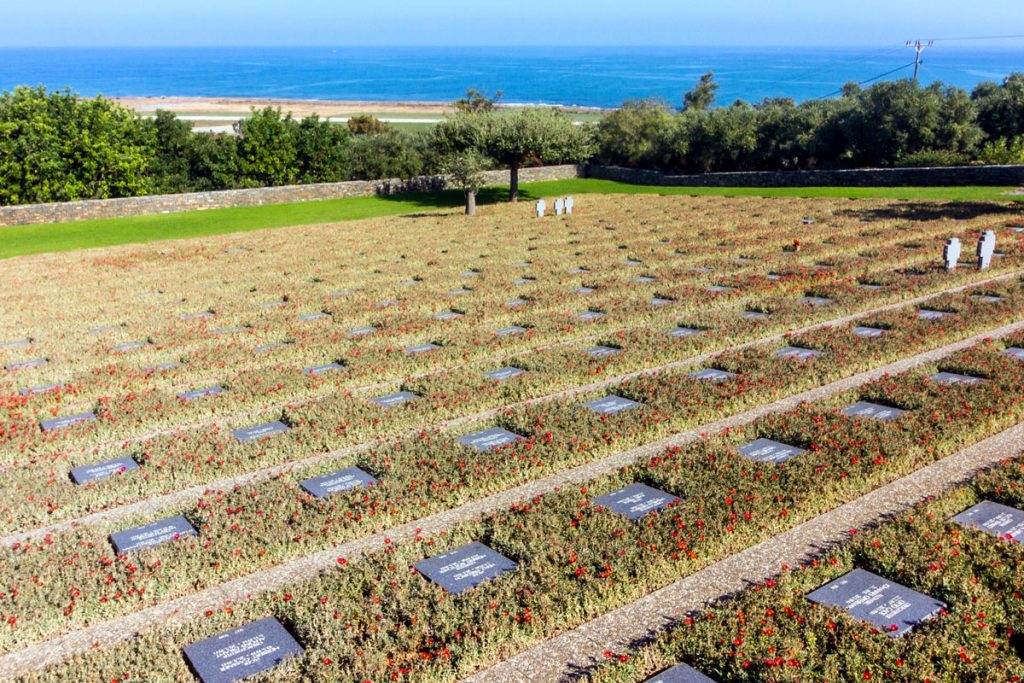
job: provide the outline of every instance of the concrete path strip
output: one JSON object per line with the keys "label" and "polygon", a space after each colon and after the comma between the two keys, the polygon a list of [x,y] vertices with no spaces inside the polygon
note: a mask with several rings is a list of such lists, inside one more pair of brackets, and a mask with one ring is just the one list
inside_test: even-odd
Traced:
{"label": "concrete path strip", "polygon": [[851,530],[859,530],[904,511],[927,498],[968,480],[977,472],[1020,454],[1024,428],[1022,423],[800,525],[671,584],[642,598],[553,638],[466,679],[463,683],[522,683],[574,681],[584,678],[588,670],[605,661],[604,651],[623,652],[634,648],[693,613],[720,599],[778,575],[783,564],[796,566],[825,552],[848,538]]}
{"label": "concrete path strip", "polygon": [[569,398],[577,394],[608,388],[638,377],[700,364],[727,350],[737,350],[775,343],[789,335],[806,333],[826,327],[843,324],[903,307],[919,305],[937,297],[1024,275],[1024,270],[1012,273],[860,312],[847,315],[794,330],[771,335],[736,345],[654,367],[604,379],[587,385],[574,387],[525,401],[507,405],[466,416],[415,428],[402,433],[385,435],[377,439],[223,479],[89,514],[84,516],[0,537],[0,547],[8,547],[14,544],[80,527],[149,515],[197,500],[210,490],[226,490],[273,478],[293,469],[310,467],[363,453],[380,444],[382,440],[409,438],[423,431],[450,429],[491,419],[503,412],[545,402]]}
{"label": "concrete path strip", "polygon": [[[311,579],[335,566],[340,557],[353,561],[385,547],[385,539],[398,543],[448,530],[456,525],[560,488],[584,483],[660,453],[668,447],[683,446],[727,428],[736,428],[769,414],[790,410],[805,402],[813,401],[856,388],[883,375],[900,373],[937,360],[990,338],[995,339],[1024,329],[1024,322],[1018,322],[875,369],[800,393],[794,396],[676,434],[664,439],[568,470],[417,520],[203,590],[161,603],[134,613],[74,631],[0,657],[0,680],[58,664],[71,657],[131,639],[154,628],[180,625],[208,610],[218,610],[226,604],[280,589],[295,582]],[[770,541],[755,547],[769,554],[769,560],[760,559],[756,565],[764,571],[786,561],[780,541]],[[982,458],[995,452],[992,444],[1014,444],[1024,431],[1016,427],[963,452],[972,452],[984,446]],[[881,505],[890,497],[898,501],[908,478],[884,487]],[[570,649],[590,653],[594,644],[587,638],[569,645]],[[551,642],[567,643],[577,637],[571,632]],[[854,525],[843,521],[840,525],[845,531]],[[964,457],[962,453],[949,459],[958,461]],[[532,680],[554,680],[541,677]]]}

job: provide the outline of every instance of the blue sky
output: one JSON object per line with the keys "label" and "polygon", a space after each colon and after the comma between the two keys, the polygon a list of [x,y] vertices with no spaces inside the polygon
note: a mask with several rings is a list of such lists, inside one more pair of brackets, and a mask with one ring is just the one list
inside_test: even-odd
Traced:
{"label": "blue sky", "polygon": [[[1024,33],[1024,2],[1017,0],[770,0],[514,0],[507,2],[480,0],[167,0],[8,0],[0,22],[0,46],[159,45],[663,45],[891,45],[913,37],[963,37]],[[1021,45],[1019,40],[985,42],[994,46]]]}

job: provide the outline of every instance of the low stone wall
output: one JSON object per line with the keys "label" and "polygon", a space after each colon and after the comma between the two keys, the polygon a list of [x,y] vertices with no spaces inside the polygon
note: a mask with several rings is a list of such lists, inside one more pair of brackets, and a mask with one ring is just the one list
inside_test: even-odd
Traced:
{"label": "low stone wall", "polygon": [[711,187],[803,187],[826,186],[870,187],[943,186],[1024,186],[1024,166],[966,166],[956,167],[834,170],[716,173],[688,175],[665,175],[654,171],[591,165],[585,168],[585,177],[645,185]]}
{"label": "low stone wall", "polygon": [[[301,202],[378,195],[392,195],[415,191],[431,191],[443,189],[444,182],[441,176],[424,176],[408,180],[388,179],[369,181],[356,181],[166,195],[157,195],[129,198],[0,207],[0,226],[10,226],[182,212],[212,209]],[[563,165],[520,169],[520,182],[532,182],[578,178],[582,169],[575,165]],[[508,184],[509,171],[486,172],[487,184]]]}

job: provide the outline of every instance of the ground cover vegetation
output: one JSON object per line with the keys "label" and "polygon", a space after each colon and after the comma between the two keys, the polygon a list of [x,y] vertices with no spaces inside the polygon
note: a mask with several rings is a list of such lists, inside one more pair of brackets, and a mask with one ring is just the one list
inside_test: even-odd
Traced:
{"label": "ground cover vegetation", "polygon": [[[480,218],[436,214],[12,260],[0,310],[0,472],[0,530],[10,535],[199,485],[207,490],[198,498],[114,522],[98,521],[5,545],[0,552],[0,652],[7,652],[353,540],[860,372],[1024,319],[1024,290],[1017,276],[970,288],[970,283],[1021,268],[1020,221],[1001,213],[929,204],[910,217],[888,202],[594,196],[578,202],[572,217],[535,219],[528,207],[499,206]],[[1019,335],[979,345],[934,364],[676,449],[575,490],[556,492],[435,536],[400,545],[282,592],[264,595],[40,674],[41,680],[189,680],[179,646],[260,615],[276,614],[302,639],[307,654],[269,675],[280,680],[449,680],[634,598],[1019,421],[1024,367],[1003,349],[1024,346]],[[407,563],[479,539],[519,562],[517,571],[457,598],[424,583]],[[683,497],[683,504],[634,526],[586,502],[635,480]],[[108,534],[174,514],[183,514],[199,533],[138,553],[114,555]],[[982,230],[996,230],[1000,253],[990,271],[939,268],[941,239],[956,235],[971,245]],[[300,483],[354,464],[379,479],[377,485],[317,499]],[[777,466],[746,460],[733,449],[759,436],[797,445],[808,452]],[[892,425],[849,419],[838,410],[859,398],[909,410]],[[71,481],[70,469],[127,456],[138,468],[80,486]],[[522,438],[495,450],[477,452],[456,439],[489,427],[503,427]],[[742,349],[729,347],[860,311],[858,319]],[[232,431],[279,420],[288,431],[244,443]],[[598,415],[584,404],[611,395],[638,403],[616,415]],[[929,379],[938,370],[982,376],[985,384],[948,386]],[[45,432],[42,422],[89,411],[96,419]],[[737,375],[719,383],[689,376],[704,366]],[[401,391],[414,399],[387,409],[368,400]],[[811,349],[822,355],[804,360],[778,355],[783,346]],[[311,464],[300,461],[357,444],[365,449]],[[864,313],[923,294],[935,294],[926,303]],[[272,474],[238,485],[217,482],[268,468]],[[657,368],[705,353],[717,354],[692,367]],[[509,366],[524,374],[499,380],[482,374]],[[473,425],[444,423],[498,408]],[[613,381],[600,389],[579,389],[605,377]]]}
{"label": "ground cover vegetation", "polygon": [[[1023,674],[1021,633],[1024,623],[1020,567],[1024,564],[1024,548],[1017,537],[1001,537],[960,525],[951,518],[984,500],[1024,510],[1024,462],[1015,458],[885,524],[854,537],[840,549],[799,567],[779,567],[781,575],[690,617],[649,646],[634,652],[605,653],[610,661],[589,676],[597,683],[639,682],[683,660],[719,681],[768,681],[1020,681]],[[804,596],[854,568],[862,568],[936,598],[950,606],[935,619],[897,640],[839,610],[815,605]]]}
{"label": "ground cover vegetation", "polygon": [[[736,552],[1015,423],[1024,409],[1019,397],[1024,384],[1024,366],[999,345],[984,343],[920,370],[879,379],[857,391],[815,402],[661,455],[573,489],[542,495],[440,535],[392,545],[355,563],[343,562],[321,576],[190,620],[185,626],[155,631],[129,645],[87,655],[70,664],[27,680],[134,678],[143,672],[154,680],[187,679],[189,674],[179,653],[181,646],[269,613],[284,621],[306,646],[304,654],[267,674],[267,680],[452,680],[564,629],[570,628]],[[410,565],[470,541],[481,541],[519,564],[514,571],[455,597],[426,581]],[[1020,619],[986,600],[981,610],[1003,634],[1000,645],[972,643],[967,659],[957,661],[960,642],[953,637],[948,658],[935,657],[935,649],[926,649],[935,667],[950,662],[979,681],[986,672],[1013,670],[1015,660],[1004,628]],[[592,502],[593,498],[638,481],[680,497],[681,501],[636,524]],[[784,463],[758,463],[742,457],[735,449],[756,438],[770,438],[807,449]],[[844,415],[840,408],[860,399],[906,409],[899,421],[886,422]],[[499,450],[493,460],[532,460],[546,456],[545,439],[533,439]],[[974,374],[988,381],[973,385],[945,385],[928,378],[939,369]],[[182,539],[170,547],[180,555],[205,553],[203,540]],[[145,555],[131,564],[142,583],[160,560]],[[557,425],[553,415],[525,415],[516,427]],[[954,616],[979,609],[975,600],[951,601]],[[867,547],[878,563],[912,563],[899,553],[887,557]],[[1009,589],[1019,577],[1009,569],[992,569]],[[866,658],[856,645],[828,665],[845,655],[859,667]],[[985,558],[966,557],[963,561],[985,567]],[[401,456],[408,461],[426,454],[418,451]],[[1011,595],[1003,594],[1009,608],[1017,604]],[[707,649],[721,640],[703,640]],[[631,420],[624,414],[610,421]]]}
{"label": "ground cover vegetation", "polygon": [[444,171],[452,163],[448,157],[470,148],[489,159],[489,165],[513,170],[511,197],[516,198],[516,172],[521,166],[592,161],[678,173],[718,171],[1003,163],[1024,163],[1024,75],[1015,72],[999,83],[983,83],[970,92],[936,83],[923,87],[910,80],[883,82],[863,89],[849,85],[838,98],[801,103],[780,99],[715,107],[715,81],[708,75],[684,96],[681,111],[656,100],[628,102],[593,125],[574,126],[572,116],[550,109],[534,107],[495,112],[493,100],[473,90],[456,104],[459,112],[434,127],[413,131],[395,129],[371,117],[359,117],[344,127],[313,116],[298,121],[276,109],[257,110],[237,123],[237,134],[192,133],[190,124],[165,111],[146,120],[104,98],[84,100],[69,92],[20,87],[0,95],[0,205],[101,198],[358,179],[405,178]]}

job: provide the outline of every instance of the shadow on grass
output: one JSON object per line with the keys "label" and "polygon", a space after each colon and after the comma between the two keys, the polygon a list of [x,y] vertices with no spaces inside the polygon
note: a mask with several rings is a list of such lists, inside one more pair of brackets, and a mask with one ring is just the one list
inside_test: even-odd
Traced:
{"label": "shadow on grass", "polygon": [[[464,206],[464,194],[456,189],[431,192],[418,192],[403,194],[378,196],[382,201],[410,204],[425,210],[432,210],[446,208],[458,208]],[[508,187],[492,186],[481,189],[477,197],[477,205],[490,205],[508,202]],[[521,187],[519,195],[521,201],[533,201],[539,198],[532,193],[529,188]],[[405,214],[405,217],[415,217],[417,214]]]}
{"label": "shadow on grass", "polygon": [[852,209],[841,211],[842,215],[874,220],[898,220],[929,221],[947,219],[969,220],[988,215],[1021,216],[1021,206],[993,202],[973,201],[957,201],[945,203],[913,201],[909,202],[895,203],[887,206],[867,209]]}

